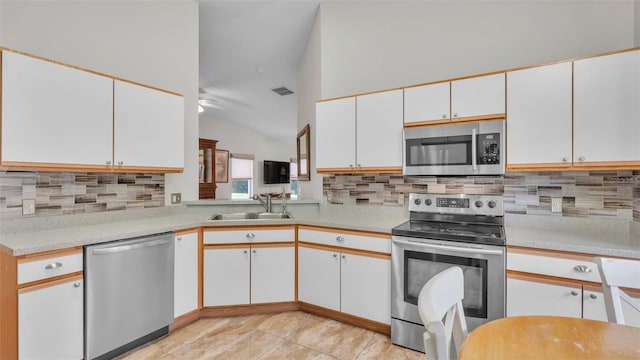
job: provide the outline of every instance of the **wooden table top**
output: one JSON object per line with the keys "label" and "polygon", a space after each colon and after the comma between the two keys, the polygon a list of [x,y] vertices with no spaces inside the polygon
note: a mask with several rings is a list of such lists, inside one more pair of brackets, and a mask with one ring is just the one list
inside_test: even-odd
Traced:
{"label": "wooden table top", "polygon": [[599,321],[565,317],[549,316],[520,316],[500,319],[485,324],[470,332],[460,350],[458,360],[489,359],[634,359],[640,359],[640,328]]}

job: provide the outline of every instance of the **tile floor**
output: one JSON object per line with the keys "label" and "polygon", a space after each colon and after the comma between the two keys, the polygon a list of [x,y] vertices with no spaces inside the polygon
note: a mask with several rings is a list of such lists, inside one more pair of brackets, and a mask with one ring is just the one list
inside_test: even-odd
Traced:
{"label": "tile floor", "polygon": [[190,325],[120,356],[118,360],[157,359],[240,359],[244,360],[293,359],[347,359],[351,360],[376,359],[425,359],[425,354],[391,344],[388,337],[380,334],[332,320],[299,311],[281,313],[219,318],[209,318],[201,319]]}

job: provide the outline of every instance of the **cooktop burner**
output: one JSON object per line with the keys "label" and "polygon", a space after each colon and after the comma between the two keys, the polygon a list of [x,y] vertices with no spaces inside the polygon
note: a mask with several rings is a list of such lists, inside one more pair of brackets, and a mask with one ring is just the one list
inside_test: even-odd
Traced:
{"label": "cooktop burner", "polygon": [[410,220],[392,229],[392,235],[416,238],[415,242],[421,239],[432,239],[504,246],[506,242],[503,227],[503,217],[502,196],[454,194],[410,194],[409,204]]}

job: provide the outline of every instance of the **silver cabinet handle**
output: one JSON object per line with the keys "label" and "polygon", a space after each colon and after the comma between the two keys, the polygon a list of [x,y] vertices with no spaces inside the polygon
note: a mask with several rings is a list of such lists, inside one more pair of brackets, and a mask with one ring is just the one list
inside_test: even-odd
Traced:
{"label": "silver cabinet handle", "polygon": [[568,162],[569,158],[568,160],[568,157],[563,157],[562,160],[564,162]]}
{"label": "silver cabinet handle", "polygon": [[353,164],[349,164],[349,167],[352,168],[355,166]]}
{"label": "silver cabinet handle", "polygon": [[446,119],[447,117],[446,113],[445,115],[444,113],[442,116],[443,119]]}
{"label": "silver cabinet handle", "polygon": [[346,259],[346,255],[343,254],[342,257],[342,259]]}
{"label": "silver cabinet handle", "polygon": [[577,159],[580,161],[585,161],[585,157],[583,156],[581,156]]}
{"label": "silver cabinet handle", "polygon": [[340,235],[336,237],[336,241],[340,242],[344,242],[345,238],[342,236]]}
{"label": "silver cabinet handle", "polygon": [[110,165],[113,163],[109,160],[107,160],[106,163],[106,165]]}
{"label": "silver cabinet handle", "polygon": [[244,250],[243,253],[246,254],[248,253],[248,250]]}
{"label": "silver cabinet handle", "polygon": [[181,241],[183,239],[182,236],[178,236],[176,239],[179,241]]}
{"label": "silver cabinet handle", "polygon": [[118,164],[119,165],[123,165],[123,161],[119,161]]}
{"label": "silver cabinet handle", "polygon": [[459,114],[455,113],[454,112],[453,117],[457,118],[459,116],[457,115]]}
{"label": "silver cabinet handle", "polygon": [[574,290],[572,290],[570,294],[573,296],[577,296],[578,294],[578,292]]}
{"label": "silver cabinet handle", "polygon": [[255,249],[251,251],[254,253],[255,255],[257,252]]}
{"label": "silver cabinet handle", "polygon": [[253,239],[255,238],[255,234],[253,233],[247,233],[246,236],[247,239]]}
{"label": "silver cabinet handle", "polygon": [[361,167],[363,166],[359,163],[358,162],[357,167]]}
{"label": "silver cabinet handle", "polygon": [[335,258],[337,258],[338,255],[334,253],[333,256]]}
{"label": "silver cabinet handle", "polygon": [[573,268],[574,270],[574,271],[582,273],[590,273],[592,270],[588,266],[584,265],[577,265]]}
{"label": "silver cabinet handle", "polygon": [[595,294],[591,294],[590,297],[592,299],[597,299],[598,298]]}
{"label": "silver cabinet handle", "polygon": [[80,287],[80,282],[76,282],[72,285],[76,288]]}
{"label": "silver cabinet handle", "polygon": [[61,267],[64,265],[60,262],[54,262],[56,263],[51,263],[45,266],[45,269],[48,270],[56,269]]}

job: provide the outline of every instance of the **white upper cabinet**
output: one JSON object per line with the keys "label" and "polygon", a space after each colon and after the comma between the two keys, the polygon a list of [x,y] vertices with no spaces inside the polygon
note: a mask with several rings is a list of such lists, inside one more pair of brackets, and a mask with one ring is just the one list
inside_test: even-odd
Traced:
{"label": "white upper cabinet", "polygon": [[595,162],[609,162],[640,161],[640,50],[626,52],[574,61],[574,166],[588,166]]}
{"label": "white upper cabinet", "polygon": [[503,117],[505,112],[505,73],[496,74],[476,77],[453,81],[451,83],[451,116],[452,120],[463,118],[470,118]]}
{"label": "white upper cabinet", "polygon": [[385,168],[402,166],[402,152],[403,146],[402,141],[403,119],[403,91],[398,89],[390,91],[358,96],[356,101],[357,109],[357,127],[356,150],[358,168]]}
{"label": "white upper cabinet", "polygon": [[418,123],[441,122],[503,118],[505,111],[505,73],[499,73],[446,82],[437,83],[407,88],[404,89],[404,125],[418,125]]}
{"label": "white upper cabinet", "polygon": [[356,123],[356,101],[355,97],[350,97],[334,100],[320,102],[316,104],[316,165],[318,169],[323,168],[351,168],[355,167],[356,154],[355,153]]}
{"label": "white upper cabinet", "polygon": [[112,161],[112,104],[113,80],[107,77],[8,51],[2,51],[2,165],[12,165],[8,163],[34,163],[65,164],[73,166],[86,167],[96,166],[105,167]]}
{"label": "white upper cabinet", "polygon": [[115,80],[114,85],[114,166],[133,167],[182,168],[184,164],[184,97],[173,94],[126,82]]}
{"label": "white upper cabinet", "polygon": [[572,68],[571,61],[556,64],[514,71],[507,73],[507,107],[508,111],[507,132],[507,166],[512,166],[536,164],[544,164],[552,166],[571,166],[572,158]]}
{"label": "white upper cabinet", "polygon": [[414,87],[404,89],[404,124],[411,123],[433,121],[445,121],[450,119],[450,96],[451,82],[438,83]]}
{"label": "white upper cabinet", "polygon": [[403,95],[402,89],[320,102],[316,104],[316,134],[317,167],[320,171],[335,170],[339,172],[374,171],[401,171],[402,161]]}

